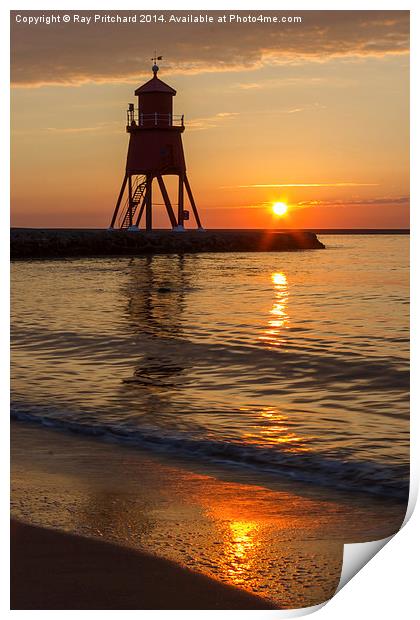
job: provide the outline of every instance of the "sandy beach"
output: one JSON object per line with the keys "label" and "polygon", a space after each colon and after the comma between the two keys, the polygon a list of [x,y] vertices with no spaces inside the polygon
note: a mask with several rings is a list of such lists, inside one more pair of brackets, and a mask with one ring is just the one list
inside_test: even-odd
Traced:
{"label": "sandy beach", "polygon": [[398,530],[406,508],[401,504],[331,493],[293,482],[268,481],[267,486],[255,485],[251,475],[220,469],[216,471],[191,468],[191,463],[167,460],[136,449],[14,422],[12,426],[12,517],[17,521],[12,524],[12,608],[17,609],[97,608],[102,609],[248,609],[305,607],[319,603],[333,596],[340,577],[343,543],[383,538]]}
{"label": "sandy beach", "polygon": [[[12,521],[11,526],[11,609],[221,609],[267,609],[275,607],[267,601],[239,589],[225,585],[166,560],[112,544]],[[166,596],[161,596],[163,588]]]}

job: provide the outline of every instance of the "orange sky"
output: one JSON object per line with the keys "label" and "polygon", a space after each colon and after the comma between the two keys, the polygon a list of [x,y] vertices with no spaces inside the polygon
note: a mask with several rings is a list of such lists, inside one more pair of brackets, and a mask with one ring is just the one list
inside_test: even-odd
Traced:
{"label": "orange sky", "polygon": [[[303,23],[282,25],[238,24],[193,25],[189,24],[57,24],[29,26],[15,21],[18,10],[12,16],[12,224],[16,226],[108,227],[124,171],[128,139],[125,129],[125,111],[136,87],[151,77],[150,58],[155,48],[164,56],[159,77],[177,90],[174,105],[176,114],[185,114],[186,128],[183,138],[189,177],[205,227],[305,227],[309,228],[408,227],[409,194],[409,99],[408,12],[294,12],[303,17]],[[270,206],[277,201],[287,202],[290,208],[286,217],[274,217]],[[155,225],[168,226],[161,206],[156,204]],[[77,14],[92,17],[94,10]]]}

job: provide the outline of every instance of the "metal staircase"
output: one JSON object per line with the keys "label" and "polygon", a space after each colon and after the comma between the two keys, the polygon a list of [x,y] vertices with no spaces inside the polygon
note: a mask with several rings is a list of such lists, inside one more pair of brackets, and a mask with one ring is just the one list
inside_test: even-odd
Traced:
{"label": "metal staircase", "polygon": [[129,198],[127,198],[121,210],[121,215],[118,220],[118,227],[121,229],[128,229],[130,226],[130,207],[132,212],[131,217],[131,221],[132,225],[138,225],[137,222],[138,217],[145,194],[146,190],[146,176],[140,175],[142,176],[133,177],[133,184],[134,190],[132,196],[132,201],[130,206]]}

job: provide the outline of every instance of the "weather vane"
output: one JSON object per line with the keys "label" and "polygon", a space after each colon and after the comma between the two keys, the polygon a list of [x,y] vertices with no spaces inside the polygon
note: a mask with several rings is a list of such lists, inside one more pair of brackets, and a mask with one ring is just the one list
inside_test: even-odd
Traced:
{"label": "weather vane", "polygon": [[158,60],[162,60],[163,58],[163,56],[156,56],[156,49],[155,52],[154,57],[151,58],[151,59],[154,63],[155,65],[157,61]]}
{"label": "weather vane", "polygon": [[158,70],[159,72],[159,68],[157,64],[156,64],[158,60],[162,60],[163,57],[161,56],[157,56],[156,53],[156,49],[155,51],[155,55],[151,59],[153,62],[154,63],[152,69],[155,78],[157,75]]}

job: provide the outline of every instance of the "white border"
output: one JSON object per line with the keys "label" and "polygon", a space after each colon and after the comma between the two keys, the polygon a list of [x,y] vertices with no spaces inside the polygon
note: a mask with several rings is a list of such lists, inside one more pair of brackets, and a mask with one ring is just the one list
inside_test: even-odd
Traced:
{"label": "white border", "polygon": [[[370,615],[384,619],[399,617],[411,618],[417,606],[417,584],[418,562],[415,543],[419,541],[419,509],[401,532],[345,587],[327,605],[317,612],[319,620],[353,620],[356,615],[367,619]],[[46,1],[40,4],[22,1],[18,3],[6,2],[1,6],[0,39],[2,43],[1,65],[2,93],[0,104],[3,139],[0,144],[1,184],[2,203],[0,232],[1,274],[3,289],[1,309],[3,322],[0,334],[2,350],[0,370],[1,392],[3,399],[2,415],[7,417],[9,384],[8,375],[8,340],[7,329],[9,310],[7,301],[8,275],[9,182],[7,173],[9,161],[8,144],[4,137],[9,135],[9,110],[6,94],[9,88],[9,10],[87,9],[86,4],[79,2],[72,4],[59,1]],[[420,110],[418,77],[419,71],[418,55],[419,21],[414,2],[378,2],[355,0],[351,2],[325,2],[301,1],[296,8],[292,3],[242,0],[233,0],[229,3],[212,0],[211,10],[229,9],[256,10],[325,10],[412,10],[412,68],[412,111]],[[172,9],[183,10],[201,9],[209,10],[209,3],[170,1],[153,5],[149,3],[124,2],[123,6],[116,6],[115,2],[104,1],[90,1],[88,9],[109,10],[155,9],[164,10]],[[418,316],[419,294],[415,279],[419,256],[418,221],[418,172],[412,183],[412,256],[412,316]],[[418,487],[419,457],[418,424],[413,414],[420,409],[417,382],[413,381],[412,397],[413,411],[411,444],[412,452],[411,512]],[[2,608],[7,611],[8,591],[8,554],[4,553],[8,543],[8,503],[2,513],[3,555],[2,577],[0,581]],[[270,611],[249,612],[239,611],[222,612],[200,611],[200,616],[225,618],[242,620],[251,615],[255,618],[284,616],[284,612]],[[2,468],[3,498],[8,497],[8,476],[3,474],[8,471],[8,436],[3,432]],[[413,377],[417,377],[419,367],[418,360],[417,331],[414,319],[412,325],[412,340],[413,344],[412,365]],[[412,131],[412,170],[419,170],[418,143],[418,132]],[[78,617],[118,617],[122,612],[82,612],[77,612]],[[141,611],[143,619],[154,619],[166,616],[168,612]],[[195,616],[197,612],[171,611],[171,617],[178,619]],[[28,613],[35,617],[56,616],[56,612],[34,611]],[[417,115],[412,115],[413,130],[418,129]],[[59,614],[72,619],[75,612],[63,611]],[[13,616],[20,617],[24,612],[14,611]],[[138,615],[137,610],[123,614]]]}

